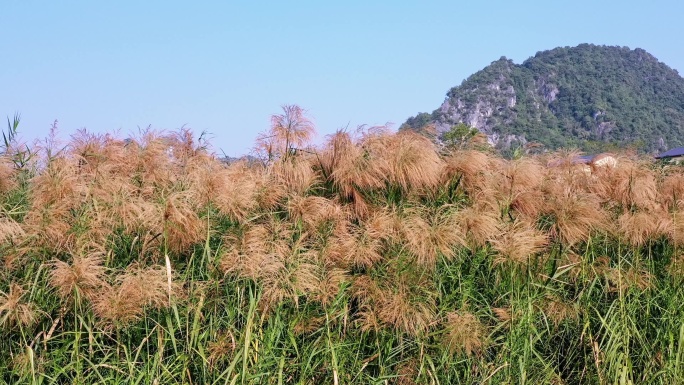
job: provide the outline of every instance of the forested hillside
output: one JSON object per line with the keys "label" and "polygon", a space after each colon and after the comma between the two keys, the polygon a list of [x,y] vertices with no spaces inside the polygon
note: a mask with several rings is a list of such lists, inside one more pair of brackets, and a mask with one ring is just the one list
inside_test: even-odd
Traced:
{"label": "forested hillside", "polygon": [[456,124],[465,123],[487,134],[490,142],[504,149],[521,145],[531,141],[541,143],[547,148],[576,147],[589,151],[595,151],[618,147],[629,147],[650,152],[663,150],[684,144],[684,80],[679,74],[644,50],[584,44],[572,48],[566,47],[540,52],[519,65],[503,57],[465,80],[461,85],[450,89],[443,105],[431,113],[422,113],[408,119],[402,128],[421,129],[432,123],[441,133]]}

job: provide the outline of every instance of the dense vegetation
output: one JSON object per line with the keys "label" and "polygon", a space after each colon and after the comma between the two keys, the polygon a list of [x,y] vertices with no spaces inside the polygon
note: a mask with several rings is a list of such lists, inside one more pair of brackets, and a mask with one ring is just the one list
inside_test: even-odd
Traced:
{"label": "dense vegetation", "polygon": [[684,172],[678,168],[658,168],[622,157],[617,166],[588,171],[572,162],[573,154],[505,160],[459,142],[458,151],[438,150],[429,140],[408,130],[395,134],[380,128],[335,133],[319,148],[307,146],[314,129],[298,107],[285,107],[284,114],[273,116],[272,129],[257,140],[258,161],[225,163],[216,159],[190,132],[158,133],[147,131],[128,139],[82,132],[60,149],[50,139],[41,146],[22,146],[10,139],[0,159],[0,383],[296,384],[675,384],[684,382],[684,258]]}
{"label": "dense vegetation", "polygon": [[488,134],[496,133],[499,138],[513,137],[518,144],[528,141],[538,142],[550,149],[564,148],[575,146],[590,152],[627,146],[644,151],[659,151],[684,145],[684,78],[644,50],[583,44],[572,48],[566,47],[540,52],[518,66],[504,57],[471,76],[459,86],[451,89],[443,106],[430,114],[422,113],[408,119],[403,128],[420,129],[433,122],[446,128],[462,121]]}

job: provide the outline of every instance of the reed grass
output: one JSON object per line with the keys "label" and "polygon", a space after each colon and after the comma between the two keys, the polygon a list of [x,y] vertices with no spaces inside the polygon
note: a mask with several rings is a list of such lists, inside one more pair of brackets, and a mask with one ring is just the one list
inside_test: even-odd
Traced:
{"label": "reed grass", "polygon": [[172,132],[143,131],[131,139],[80,132],[62,147],[20,145],[16,142],[18,121],[10,122],[0,157],[0,383],[155,384],[684,384],[684,260],[682,256],[684,168],[655,166],[633,156],[589,173],[573,165],[571,153],[525,157],[510,161],[482,151],[464,148],[449,152],[412,133],[395,134],[381,126],[334,134],[321,146],[310,145],[315,126],[301,108],[288,105],[256,143],[262,160],[227,164],[213,154],[208,144],[187,130]]}

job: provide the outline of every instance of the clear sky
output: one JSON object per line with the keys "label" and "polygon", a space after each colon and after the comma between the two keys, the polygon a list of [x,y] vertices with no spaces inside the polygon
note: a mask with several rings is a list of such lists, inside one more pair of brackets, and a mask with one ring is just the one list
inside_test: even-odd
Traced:
{"label": "clear sky", "polygon": [[519,63],[543,49],[589,43],[643,48],[684,75],[684,4],[681,0],[621,1],[606,0],[544,1],[296,1],[72,1],[0,0],[1,27],[0,32],[0,117],[20,112],[24,139],[45,138],[53,121],[58,119],[60,136],[65,139],[78,128],[99,132],[135,133],[139,127],[174,129],[185,125],[196,132],[209,131],[215,148],[233,156],[249,152],[257,133],[268,128],[270,114],[278,113],[282,104],[297,104],[308,110],[316,123],[320,137],[347,126],[393,122],[397,128],[408,116],[438,108],[447,90],[503,55]]}

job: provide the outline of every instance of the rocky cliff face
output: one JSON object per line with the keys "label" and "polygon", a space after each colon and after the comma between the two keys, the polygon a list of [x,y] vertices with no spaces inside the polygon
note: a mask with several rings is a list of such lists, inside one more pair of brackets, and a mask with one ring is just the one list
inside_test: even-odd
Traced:
{"label": "rocky cliff face", "polygon": [[463,123],[475,128],[487,135],[490,144],[494,145],[518,139],[515,135],[507,135],[502,137],[495,127],[501,124],[509,124],[516,119],[515,107],[517,102],[516,92],[512,76],[512,72],[515,66],[511,61],[503,58],[493,64],[487,70],[487,76],[492,78],[484,83],[476,82],[452,89],[439,109],[435,123],[438,132],[446,131],[456,124]]}
{"label": "rocky cliff face", "polygon": [[658,151],[666,147],[684,144],[684,80],[674,71],[643,50],[589,45],[585,44],[572,48],[562,48],[541,52],[519,65],[503,57],[467,79],[459,86],[451,89],[442,105],[431,114],[421,114],[408,120],[401,128],[420,129],[428,124],[434,125],[438,132],[444,132],[459,123],[464,123],[486,134],[491,144],[503,148],[532,141],[539,142],[550,148],[574,146],[590,149],[607,145],[633,145],[647,151]]}

